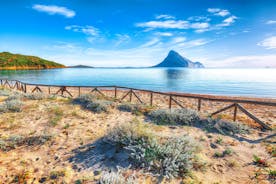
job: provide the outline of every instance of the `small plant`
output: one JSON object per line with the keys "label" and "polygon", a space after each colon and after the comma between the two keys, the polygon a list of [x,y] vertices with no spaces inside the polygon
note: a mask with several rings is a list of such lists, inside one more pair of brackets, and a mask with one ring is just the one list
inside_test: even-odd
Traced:
{"label": "small plant", "polygon": [[52,107],[54,108],[50,108],[48,111],[50,115],[49,122],[50,125],[52,126],[56,126],[60,120],[61,120],[63,116],[63,112],[62,109],[61,109],[58,107]]}
{"label": "small plant", "polygon": [[263,159],[256,155],[253,155],[253,163],[259,166],[267,167],[268,165],[265,159]]}
{"label": "small plant", "polygon": [[108,112],[109,107],[111,107],[112,103],[111,101],[103,100],[96,100],[91,102],[90,102],[86,105],[86,109],[90,110],[97,113],[106,112]]}
{"label": "small plant", "polygon": [[12,92],[5,89],[0,89],[0,96],[9,96],[11,93]]}
{"label": "small plant", "polygon": [[228,162],[228,166],[232,168],[237,167],[238,166],[238,162],[237,164],[236,160],[231,160]]}
{"label": "small plant", "polygon": [[214,155],[214,157],[223,157],[223,153],[219,152],[215,152]]}
{"label": "small plant", "polygon": [[24,95],[25,98],[32,100],[41,100],[45,98],[45,95],[44,94],[39,92],[40,93],[29,93]]}
{"label": "small plant", "polygon": [[12,100],[8,100],[6,101],[2,104],[0,104],[0,112],[4,113],[7,112],[21,112],[22,110],[23,104],[20,100],[16,100],[14,99]]}
{"label": "small plant", "polygon": [[18,135],[13,135],[8,138],[4,140],[5,139],[0,140],[0,150],[7,151],[14,149],[19,146],[23,146],[24,145],[28,146],[41,145],[50,140],[51,138],[51,136],[49,135],[43,135],[37,136],[25,137]]}
{"label": "small plant", "polygon": [[269,169],[268,172],[269,179],[274,180],[276,179],[276,170],[273,170]]}
{"label": "small plant", "polygon": [[216,143],[221,145],[223,141],[223,140],[220,136],[216,141]]}
{"label": "small plant", "polygon": [[124,103],[117,106],[118,110],[122,111],[131,112],[136,115],[144,115],[142,114],[146,115],[150,113],[154,108],[155,107],[144,104],[134,104],[128,103]]}
{"label": "small plant", "polygon": [[120,168],[117,172],[111,171],[113,172],[103,172],[103,173],[100,179],[99,183],[102,184],[135,184],[139,183],[138,180],[134,174],[128,176],[124,176],[122,171]]}
{"label": "small plant", "polygon": [[59,178],[60,177],[64,177],[65,175],[65,171],[61,170],[59,171],[51,171],[50,174],[50,179],[54,180]]}
{"label": "small plant", "polygon": [[227,148],[222,152],[216,152],[214,153],[214,157],[224,157],[228,155],[232,155],[233,151],[232,149],[228,148]]}
{"label": "small plant", "polygon": [[150,113],[149,114],[150,119],[152,119],[154,123],[158,124],[171,125],[191,125],[198,122],[199,118],[200,119],[198,114],[196,111],[187,109],[171,109],[173,110],[165,109],[157,110],[153,111]]}
{"label": "small plant", "polygon": [[250,133],[250,128],[247,126],[239,122],[235,122],[219,120],[219,122],[218,120],[214,126],[220,133],[225,134],[243,134]]}
{"label": "small plant", "polygon": [[111,107],[113,103],[114,102],[102,99],[98,99],[100,98],[94,95],[88,94],[84,94],[86,95],[82,95],[77,98],[73,99],[72,103],[74,104],[78,104],[82,106],[84,108],[92,111],[97,113],[104,112],[108,112],[109,107]]}
{"label": "small plant", "polygon": [[228,155],[232,155],[233,154],[233,150],[229,148],[226,148],[223,152],[223,153],[224,156]]}

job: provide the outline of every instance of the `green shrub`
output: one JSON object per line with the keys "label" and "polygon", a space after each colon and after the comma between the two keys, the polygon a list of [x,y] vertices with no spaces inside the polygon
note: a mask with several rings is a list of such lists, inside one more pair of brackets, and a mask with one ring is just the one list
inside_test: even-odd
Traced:
{"label": "green shrub", "polygon": [[98,113],[103,112],[107,112],[110,107],[112,106],[113,102],[108,100],[100,99],[96,96],[91,94],[84,94],[72,100],[73,104],[79,104],[84,108],[92,111]]}
{"label": "green shrub", "polygon": [[245,125],[240,122],[233,122],[229,121],[217,120],[215,124],[214,123],[214,128],[220,132],[220,133],[225,134],[245,134],[250,133],[250,129],[249,127]]}
{"label": "green shrub", "polygon": [[62,119],[63,115],[63,113],[62,109],[57,106],[49,109],[48,110],[48,111],[50,115],[49,120],[50,125],[52,126],[56,126],[58,122]]}
{"label": "green shrub", "polygon": [[4,89],[0,89],[0,96],[9,96],[11,93],[11,91]]}
{"label": "green shrub", "polygon": [[154,108],[155,107],[144,104],[134,104],[128,103],[124,103],[122,104],[121,104],[117,106],[118,110],[127,112],[131,112],[136,115],[142,115],[142,114],[146,115],[151,112]]}
{"label": "green shrub", "polygon": [[25,137],[18,135],[13,135],[8,138],[4,140],[5,139],[0,139],[0,150],[4,151],[8,151],[16,148],[16,147],[24,145],[29,146],[39,145],[43,144],[52,138],[51,137],[50,135],[42,135],[30,137]]}
{"label": "green shrub", "polygon": [[88,103],[98,98],[94,95],[90,94],[81,94],[83,95],[78,96],[80,97],[74,98],[72,102],[75,104],[78,104],[86,106]]}
{"label": "green shrub", "polygon": [[191,125],[199,121],[199,116],[197,112],[193,110],[187,109],[171,109],[173,110],[165,109],[160,109],[162,110],[157,110],[153,111],[150,113],[149,114],[150,119],[154,121],[153,122],[157,124],[174,125]]}
{"label": "green shrub", "polygon": [[90,102],[86,105],[86,109],[90,110],[97,113],[106,112],[108,112],[109,107],[112,107],[110,106],[114,103],[113,102],[105,100],[95,100]]}
{"label": "green shrub", "polygon": [[130,158],[133,162],[134,166],[142,168],[150,172],[167,178],[180,177],[184,176],[191,171],[194,167],[195,160],[198,164],[199,163],[196,158],[196,154],[198,151],[198,147],[192,138],[186,135],[181,137],[161,138],[154,136],[150,130],[145,124],[141,123],[129,123],[131,124],[123,125],[119,126],[110,132],[107,136],[107,140],[112,143],[122,147],[128,150]]}
{"label": "green shrub", "polygon": [[110,172],[103,172],[103,173],[100,179],[99,183],[102,184],[135,184],[139,183],[137,177],[136,179],[135,175],[130,175],[125,177],[123,174],[122,170],[118,170],[117,172],[112,171]]}
{"label": "green shrub", "polygon": [[6,101],[2,104],[0,104],[0,112],[4,113],[7,112],[21,112],[22,110],[23,104],[20,100],[12,99],[13,100],[8,100]]}

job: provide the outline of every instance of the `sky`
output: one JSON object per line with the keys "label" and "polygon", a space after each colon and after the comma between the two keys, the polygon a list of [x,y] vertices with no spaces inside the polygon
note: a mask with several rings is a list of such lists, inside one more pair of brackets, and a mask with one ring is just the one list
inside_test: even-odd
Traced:
{"label": "sky", "polygon": [[170,50],[174,50],[193,61],[198,61],[209,67],[251,68],[276,67],[276,0],[69,0],[0,0],[0,52],[4,51],[37,56],[64,64],[68,66],[80,64],[101,67],[139,66],[143,67],[157,64],[165,58]]}

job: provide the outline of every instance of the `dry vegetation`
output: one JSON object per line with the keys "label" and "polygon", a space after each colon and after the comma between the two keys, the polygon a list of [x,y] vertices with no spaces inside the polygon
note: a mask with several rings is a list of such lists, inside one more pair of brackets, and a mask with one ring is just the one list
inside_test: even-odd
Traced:
{"label": "dry vegetation", "polygon": [[67,98],[37,94],[22,94],[0,89],[0,183],[109,183],[200,183],[276,183],[276,163],[275,132],[261,132],[257,129],[250,128],[242,122],[237,123],[221,120],[204,118],[201,114],[188,109],[168,111],[145,105],[139,105],[119,102],[115,100],[92,95],[84,95],[72,100]]}

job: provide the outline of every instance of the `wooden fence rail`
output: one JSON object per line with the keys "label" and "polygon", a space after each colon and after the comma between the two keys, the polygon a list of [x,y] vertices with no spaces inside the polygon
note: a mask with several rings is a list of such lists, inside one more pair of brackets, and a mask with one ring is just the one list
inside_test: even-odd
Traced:
{"label": "wooden fence rail", "polygon": [[[250,112],[244,108],[241,104],[245,104],[260,105],[276,107],[276,102],[272,101],[253,100],[243,99],[239,99],[227,97],[219,97],[208,95],[188,94],[182,93],[178,93],[160,92],[156,91],[133,88],[118,86],[67,86],[39,84],[35,84],[27,83],[16,80],[0,79],[0,83],[2,87],[4,87],[21,91],[25,93],[30,92],[32,93],[37,92],[43,92],[42,87],[48,87],[48,94],[55,94],[65,96],[66,93],[68,97],[73,97],[73,94],[69,90],[69,88],[76,88],[78,92],[78,96],[81,96],[81,88],[91,89],[90,92],[94,92],[104,96],[106,95],[100,90],[114,90],[114,98],[116,99],[123,100],[128,97],[130,102],[132,101],[134,96],[141,104],[147,103],[142,100],[136,92],[144,92],[149,94],[150,96],[149,104],[152,105],[154,104],[154,95],[161,95],[169,97],[169,101],[168,106],[171,110],[173,103],[180,107],[185,108],[177,98],[191,98],[197,100],[197,110],[201,111],[203,101],[227,102],[232,104],[222,108],[210,114],[212,116],[216,115],[222,112],[233,108],[233,121],[236,121],[237,117],[237,111],[238,109],[265,129],[271,130],[272,128],[258,118]],[[122,97],[118,98],[118,90],[125,91],[125,93]],[[58,88],[58,91],[52,91],[51,88]],[[27,92],[27,86],[32,90]]]}

